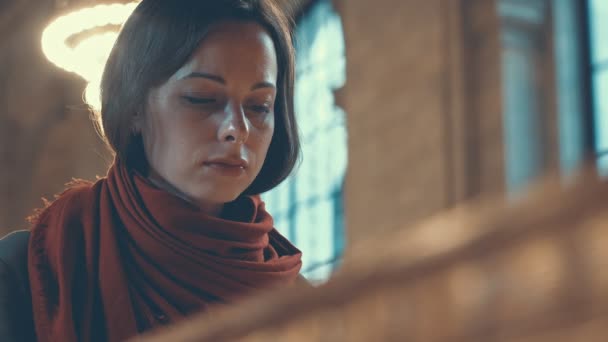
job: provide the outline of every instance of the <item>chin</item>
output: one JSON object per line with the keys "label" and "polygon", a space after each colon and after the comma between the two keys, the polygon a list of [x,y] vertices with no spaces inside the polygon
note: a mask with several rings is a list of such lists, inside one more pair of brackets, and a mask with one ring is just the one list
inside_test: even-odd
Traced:
{"label": "chin", "polygon": [[223,204],[234,201],[239,197],[242,192],[221,190],[217,189],[219,190],[208,192],[209,191],[199,193],[192,197],[202,202]]}

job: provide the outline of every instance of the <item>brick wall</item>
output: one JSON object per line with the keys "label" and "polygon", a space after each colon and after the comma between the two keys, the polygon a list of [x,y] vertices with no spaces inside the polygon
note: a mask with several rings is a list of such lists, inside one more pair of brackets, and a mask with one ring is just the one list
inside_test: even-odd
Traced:
{"label": "brick wall", "polygon": [[494,1],[400,0],[379,1],[336,1],[343,18],[346,39],[348,72],[347,85],[340,98],[348,113],[349,145],[349,165],[346,188],[346,211],[348,240],[353,241],[379,232],[393,230],[478,194],[503,191],[502,119],[501,114],[498,21]]}

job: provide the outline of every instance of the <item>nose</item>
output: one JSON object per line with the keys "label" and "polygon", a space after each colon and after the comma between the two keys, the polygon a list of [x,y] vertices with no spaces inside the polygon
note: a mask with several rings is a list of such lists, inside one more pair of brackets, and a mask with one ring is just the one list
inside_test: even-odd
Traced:
{"label": "nose", "polygon": [[218,131],[218,140],[222,142],[231,142],[239,144],[244,144],[248,137],[250,129],[249,124],[242,106],[236,104],[232,105],[227,105],[224,118],[219,130]]}

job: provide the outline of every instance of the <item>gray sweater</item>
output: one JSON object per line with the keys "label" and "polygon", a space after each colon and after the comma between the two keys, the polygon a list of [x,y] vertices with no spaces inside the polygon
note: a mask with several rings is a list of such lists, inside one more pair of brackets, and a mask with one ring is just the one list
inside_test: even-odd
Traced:
{"label": "gray sweater", "polygon": [[36,341],[32,310],[30,287],[27,267],[29,231],[17,231],[9,234],[0,240],[0,341],[7,342],[23,342]]}

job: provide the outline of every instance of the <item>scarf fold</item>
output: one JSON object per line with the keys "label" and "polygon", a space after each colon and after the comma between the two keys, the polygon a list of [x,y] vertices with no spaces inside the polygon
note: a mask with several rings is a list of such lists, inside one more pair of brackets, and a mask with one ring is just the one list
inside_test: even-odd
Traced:
{"label": "scarf fold", "polygon": [[259,196],[244,196],[227,205],[228,213],[239,220],[213,217],[201,212],[193,205],[180,198],[155,187],[139,174],[129,170],[117,160],[106,177],[94,183],[82,183],[72,186],[39,214],[31,231],[28,261],[35,324],[38,341],[120,341],[152,328],[177,320],[191,313],[207,310],[213,304],[233,303],[259,289],[290,284],[296,280],[301,266],[301,252],[273,228],[273,222]]}

